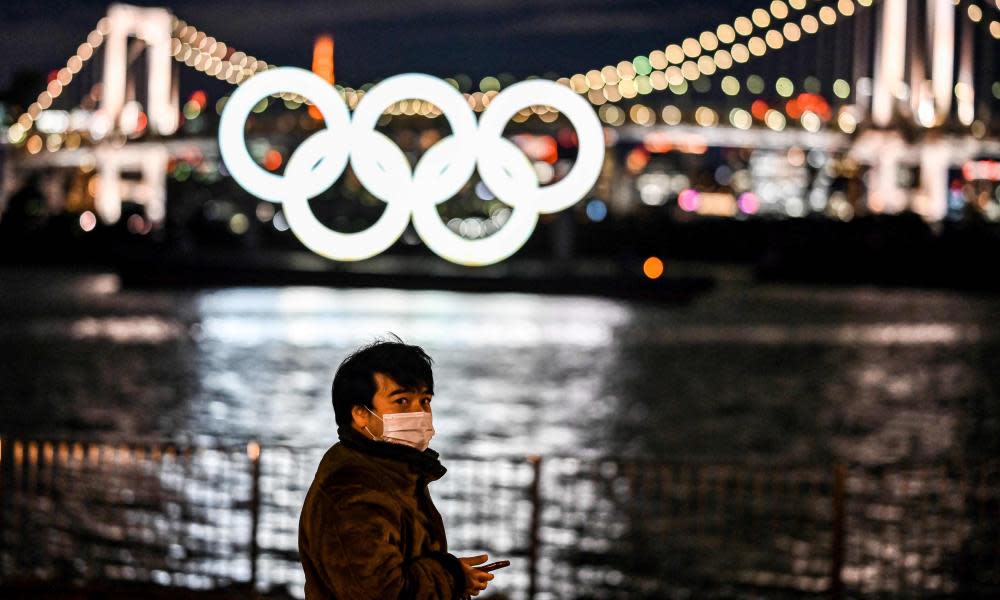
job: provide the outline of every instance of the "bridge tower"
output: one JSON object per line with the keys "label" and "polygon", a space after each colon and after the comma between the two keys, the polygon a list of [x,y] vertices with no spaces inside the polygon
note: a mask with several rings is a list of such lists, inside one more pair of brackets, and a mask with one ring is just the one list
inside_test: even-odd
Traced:
{"label": "bridge tower", "polygon": [[[870,109],[870,123],[876,129],[867,133],[879,139],[868,142],[881,148],[875,155],[870,191],[874,202],[888,212],[897,212],[909,207],[933,222],[942,219],[947,211],[948,153],[942,132],[936,130],[952,122],[953,94],[957,97],[956,118],[962,125],[969,126],[974,120],[972,30],[968,23],[963,22],[960,39],[956,34],[956,3],[951,0],[882,0],[876,23],[873,82]],[[915,193],[900,189],[897,177],[905,143],[896,128],[907,125],[927,130],[919,149],[920,187]],[[958,52],[958,70],[956,86],[956,48]]]}
{"label": "bridge tower", "polygon": [[[160,136],[176,133],[179,123],[178,83],[175,78],[171,51],[173,15],[166,8],[146,8],[123,4],[110,5],[107,16],[109,29],[105,42],[105,54],[100,109],[112,129],[117,129],[129,97],[128,70],[130,63],[129,38],[133,36],[144,43],[147,56],[146,109],[149,127]],[[95,200],[97,214],[106,222],[115,222],[120,218],[123,199],[144,205],[147,218],[157,226],[165,216],[166,172],[169,155],[162,145],[145,144],[140,147],[102,147],[97,150],[99,182]],[[139,175],[139,181],[129,181],[122,177],[128,171]]]}
{"label": "bridge tower", "polygon": [[[952,96],[955,90],[956,6],[952,0],[883,0],[877,25],[873,90],[871,102],[871,116],[874,126],[887,129],[901,113],[910,114],[917,125],[928,128],[941,126],[947,121],[952,107]],[[957,118],[965,125],[971,124],[973,117],[971,80],[972,74],[971,29],[963,26],[960,48],[958,84],[963,91],[959,98]]]}
{"label": "bridge tower", "polygon": [[112,130],[118,123],[128,99],[128,67],[130,62],[128,41],[131,35],[145,43],[148,67],[146,112],[151,129],[161,135],[169,135],[175,132],[178,126],[179,105],[177,84],[175,80],[171,50],[173,15],[166,8],[146,8],[123,4],[113,4],[108,9],[109,32],[104,43],[105,55],[101,101],[100,108],[112,124]]}

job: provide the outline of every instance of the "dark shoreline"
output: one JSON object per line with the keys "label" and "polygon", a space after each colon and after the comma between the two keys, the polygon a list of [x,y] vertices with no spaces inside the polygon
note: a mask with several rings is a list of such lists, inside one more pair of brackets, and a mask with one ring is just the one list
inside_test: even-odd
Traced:
{"label": "dark shoreline", "polygon": [[[303,285],[494,292],[527,292],[590,295],[669,303],[690,301],[734,273],[740,281],[843,286],[870,285],[889,288],[925,288],[1000,293],[1000,225],[983,222],[949,222],[932,225],[913,214],[862,217],[849,222],[818,219],[734,221],[730,219],[705,219],[679,223],[665,218],[634,219],[614,224],[579,225],[563,258],[544,242],[551,232],[544,229],[524,249],[502,263],[485,267],[462,267],[439,258],[425,248],[399,243],[383,255],[355,263],[335,262],[309,252],[294,239],[244,240],[204,244],[192,239],[176,239],[168,232],[138,238],[111,228],[93,234],[71,233],[72,222],[27,233],[0,234],[0,265],[10,268],[88,269],[117,272],[125,286],[148,288]],[[649,256],[659,257],[666,266],[663,277],[653,281],[642,274],[642,262]]]}

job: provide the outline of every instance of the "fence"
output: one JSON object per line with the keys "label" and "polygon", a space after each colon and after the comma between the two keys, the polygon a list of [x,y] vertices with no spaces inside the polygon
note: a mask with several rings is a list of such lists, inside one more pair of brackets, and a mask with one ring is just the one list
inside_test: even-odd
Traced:
{"label": "fence", "polygon": [[[497,574],[495,598],[625,598],[803,596],[995,596],[1000,593],[1000,467],[996,460],[965,467],[950,465],[875,468],[671,463],[630,460],[581,460],[570,457],[446,457],[449,474],[431,488],[447,526],[451,550],[510,558],[513,566]],[[303,579],[297,556],[297,519],[302,500],[324,449],[276,446],[214,447],[0,439],[0,586],[26,582],[88,582],[127,581],[197,589],[246,585],[261,593],[301,597]]]}

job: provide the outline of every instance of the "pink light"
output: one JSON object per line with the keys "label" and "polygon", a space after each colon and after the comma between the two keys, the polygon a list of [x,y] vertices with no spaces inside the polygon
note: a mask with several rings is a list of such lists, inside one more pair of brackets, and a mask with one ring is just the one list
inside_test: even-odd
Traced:
{"label": "pink light", "polygon": [[127,221],[127,228],[131,234],[144,235],[149,233],[152,228],[152,224],[141,216],[137,214],[132,214]]}
{"label": "pink light", "polygon": [[700,207],[700,195],[695,189],[686,189],[681,191],[678,197],[678,204],[683,211],[690,212],[694,212]]}
{"label": "pink light", "polygon": [[740,210],[746,214],[755,214],[759,209],[760,205],[759,198],[754,194],[750,192],[746,192],[740,195],[737,202]]}
{"label": "pink light", "polygon": [[79,218],[79,224],[81,229],[85,232],[90,232],[97,226],[97,219],[94,213],[90,211],[84,211]]}
{"label": "pink light", "polygon": [[963,177],[968,181],[982,180],[993,181],[1000,181],[1000,161],[985,160],[979,161],[969,161],[964,164],[962,168]]}

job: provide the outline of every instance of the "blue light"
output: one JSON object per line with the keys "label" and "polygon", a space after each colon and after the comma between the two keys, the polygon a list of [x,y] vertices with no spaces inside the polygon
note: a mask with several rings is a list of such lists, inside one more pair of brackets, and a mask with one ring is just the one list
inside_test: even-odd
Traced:
{"label": "blue light", "polygon": [[586,205],[586,214],[591,221],[598,222],[602,221],[606,218],[608,211],[606,204],[602,201],[598,199],[593,199]]}
{"label": "blue light", "polygon": [[493,200],[495,198],[494,194],[490,191],[482,181],[475,184],[474,191],[478,198],[485,201]]}

